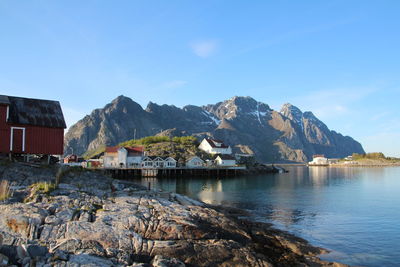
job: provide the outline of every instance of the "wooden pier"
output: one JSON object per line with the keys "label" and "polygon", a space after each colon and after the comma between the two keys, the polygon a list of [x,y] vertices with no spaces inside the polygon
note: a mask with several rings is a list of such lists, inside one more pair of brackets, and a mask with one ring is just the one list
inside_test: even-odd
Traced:
{"label": "wooden pier", "polygon": [[246,169],[240,168],[162,168],[152,169],[130,168],[107,168],[103,169],[104,173],[115,178],[123,178],[146,177],[205,177],[230,177],[243,175],[247,173]]}

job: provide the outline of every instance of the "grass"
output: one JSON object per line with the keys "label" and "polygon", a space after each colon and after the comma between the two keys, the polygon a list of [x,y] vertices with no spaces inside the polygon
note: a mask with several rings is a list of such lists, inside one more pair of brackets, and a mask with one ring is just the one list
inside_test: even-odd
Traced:
{"label": "grass", "polygon": [[44,194],[48,194],[54,190],[56,189],[56,188],[55,184],[51,183],[43,182],[39,182],[32,185],[31,184],[31,188],[37,192],[44,193]]}
{"label": "grass", "polygon": [[30,186],[31,190],[30,194],[24,199],[24,203],[26,203],[32,201],[37,194],[44,194],[49,195],[52,191],[56,189],[56,185],[53,183],[43,182],[39,182],[34,184],[33,184]]}
{"label": "grass", "polygon": [[0,201],[3,201],[11,197],[11,191],[9,181],[5,180],[2,180],[0,184]]}

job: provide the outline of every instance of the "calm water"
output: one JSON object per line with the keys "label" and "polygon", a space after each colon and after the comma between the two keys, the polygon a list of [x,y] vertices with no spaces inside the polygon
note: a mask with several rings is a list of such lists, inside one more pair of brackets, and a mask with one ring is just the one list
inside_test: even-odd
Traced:
{"label": "calm water", "polygon": [[400,167],[374,168],[289,167],[289,173],[251,177],[226,178],[222,179],[199,178],[159,179],[150,178],[139,180],[146,186],[150,181],[153,188],[158,188],[183,194],[199,199],[207,203],[220,204],[247,209],[253,214],[253,219],[272,223],[279,228],[291,232],[308,240],[313,244],[329,249],[331,253],[322,257],[323,259],[337,261],[353,265],[374,266],[400,266]]}

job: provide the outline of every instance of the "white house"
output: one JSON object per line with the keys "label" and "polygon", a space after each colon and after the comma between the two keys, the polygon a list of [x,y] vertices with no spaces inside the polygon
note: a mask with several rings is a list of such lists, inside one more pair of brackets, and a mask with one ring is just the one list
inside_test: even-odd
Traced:
{"label": "white house", "polygon": [[142,159],[144,154],[144,147],[140,146],[136,147],[120,147],[117,146],[113,147],[107,147],[104,156],[104,160],[103,164],[105,168],[137,168],[141,166]]}
{"label": "white house", "polygon": [[154,166],[153,159],[150,157],[147,156],[143,158],[141,163],[141,167],[144,168],[154,168]]}
{"label": "white house", "polygon": [[164,159],[164,163],[165,161],[164,166],[166,168],[176,168],[177,162],[176,160],[171,157],[168,157]]}
{"label": "white house", "polygon": [[231,147],[223,143],[224,142],[219,140],[208,138],[204,138],[200,144],[198,148],[210,154],[225,154],[229,155],[233,153],[232,152]]}
{"label": "white house", "polygon": [[176,168],[176,160],[171,157],[165,157],[151,156],[147,156],[143,158],[141,164],[142,168]]}
{"label": "white house", "polygon": [[204,166],[204,161],[200,158],[196,156],[195,156],[191,158],[186,162],[186,167],[193,168],[199,168]]}
{"label": "white house", "polygon": [[308,165],[313,166],[325,166],[329,165],[329,162],[327,158],[326,159],[324,155],[314,155],[312,161],[308,163]]}
{"label": "white house", "polygon": [[216,157],[215,161],[218,166],[235,166],[236,164],[236,160],[233,156],[224,154],[221,154]]}

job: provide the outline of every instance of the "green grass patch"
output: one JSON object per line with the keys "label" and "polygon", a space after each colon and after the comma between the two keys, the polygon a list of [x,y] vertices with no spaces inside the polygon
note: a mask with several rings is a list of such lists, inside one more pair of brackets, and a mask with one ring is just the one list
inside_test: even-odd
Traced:
{"label": "green grass patch", "polygon": [[0,184],[0,201],[2,201],[6,200],[11,197],[11,191],[9,181],[5,180],[2,180]]}

